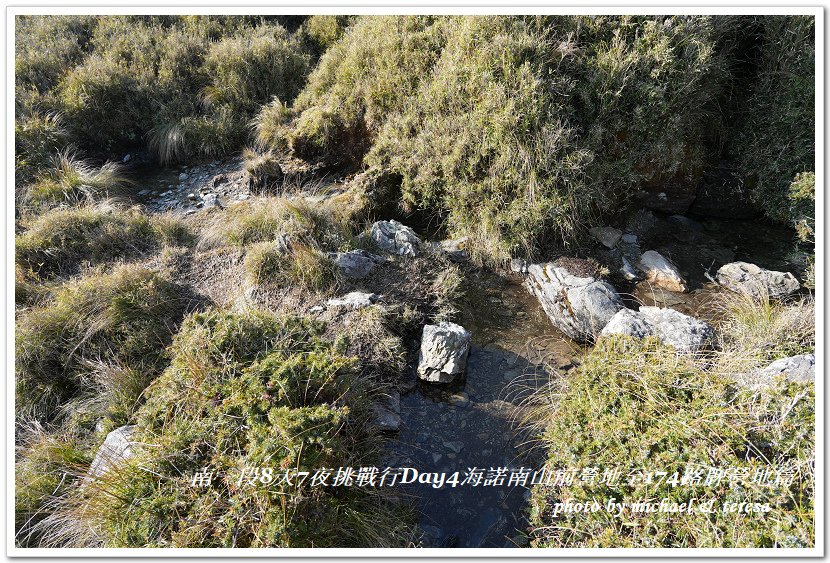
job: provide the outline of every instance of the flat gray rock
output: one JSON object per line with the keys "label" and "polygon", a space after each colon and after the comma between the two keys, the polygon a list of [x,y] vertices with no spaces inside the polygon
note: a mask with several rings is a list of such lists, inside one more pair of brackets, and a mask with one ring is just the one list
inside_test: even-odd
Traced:
{"label": "flat gray rock", "polygon": [[611,249],[615,247],[617,243],[623,235],[622,231],[613,227],[606,226],[604,227],[595,227],[590,229],[591,235],[607,248]]}
{"label": "flat gray rock", "polygon": [[577,277],[569,273],[565,268],[556,266],[552,263],[531,265],[528,269],[527,287],[537,298],[548,316],[556,327],[572,339],[582,342],[595,338],[613,316],[625,306],[613,287],[606,282],[590,277]]}
{"label": "flat gray rock", "polygon": [[329,307],[340,307],[350,310],[354,310],[370,306],[378,302],[380,298],[380,296],[374,293],[354,291],[347,294],[341,297],[330,299],[325,303]]}
{"label": "flat gray rock", "polygon": [[379,400],[372,405],[372,409],[374,416],[374,423],[381,431],[395,432],[399,430],[401,424],[400,407],[400,393],[397,391],[392,391],[381,396]]}
{"label": "flat gray rock", "polygon": [[112,468],[117,466],[132,456],[133,452],[133,443],[132,438],[135,427],[134,425],[127,425],[115,429],[108,433],[103,443],[99,448],[86,476],[92,478],[100,477]]}
{"label": "flat gray rock", "polygon": [[643,306],[637,312],[627,309],[620,310],[608,323],[602,331],[602,335],[620,334],[638,338],[644,338],[648,336],[657,336],[663,343],[673,346],[679,354],[691,354],[699,351],[709,346],[714,338],[714,329],[706,323],[672,309]]}
{"label": "flat gray rock", "polygon": [[800,284],[791,273],[766,270],[754,264],[739,261],[730,263],[723,266],[718,270],[716,278],[718,283],[730,290],[757,299],[780,299],[791,295],[800,289]]}
{"label": "flat gray rock", "polygon": [[773,362],[765,368],[758,370],[757,374],[761,378],[769,380],[779,375],[785,375],[789,380],[797,382],[811,382],[815,381],[815,358],[814,354],[804,354],[780,359]]}
{"label": "flat gray rock", "polygon": [[369,275],[376,265],[383,262],[383,258],[362,249],[358,249],[343,253],[329,253],[329,256],[332,260],[339,268],[343,276],[352,279],[361,279]]}

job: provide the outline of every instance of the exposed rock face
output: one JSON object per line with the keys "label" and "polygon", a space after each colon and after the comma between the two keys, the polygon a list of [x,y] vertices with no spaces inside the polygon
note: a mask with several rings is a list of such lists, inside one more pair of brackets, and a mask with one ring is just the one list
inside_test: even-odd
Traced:
{"label": "exposed rock face", "polygon": [[451,382],[464,373],[471,345],[471,333],[458,324],[443,322],[438,325],[428,325],[424,326],[419,358],[418,375],[420,379],[430,382],[447,383]]}
{"label": "exposed rock face", "polygon": [[398,255],[409,256],[416,256],[421,242],[412,229],[394,220],[388,221],[379,221],[374,223],[371,228],[370,237],[378,246],[382,250]]}
{"label": "exposed rock face", "polygon": [[718,270],[716,278],[719,283],[728,289],[756,299],[762,299],[768,297],[774,299],[781,299],[799,291],[800,285],[796,278],[789,272],[781,272],[762,269],[756,265],[744,262],[733,262],[723,266]]}
{"label": "exposed rock face", "polygon": [[376,265],[383,262],[383,258],[361,249],[342,253],[329,253],[329,256],[332,260],[339,268],[341,272],[345,277],[353,279],[361,279],[369,275]]}
{"label": "exposed rock face", "polygon": [[759,379],[768,380],[785,373],[787,379],[797,382],[808,382],[815,381],[815,358],[814,354],[804,354],[776,360],[765,368],[758,370],[757,375]]}
{"label": "exposed rock face", "polygon": [[708,346],[715,335],[711,326],[706,323],[672,309],[644,306],[637,312],[626,309],[619,311],[608,323],[602,331],[602,335],[621,334],[638,338],[644,338],[648,336],[657,336],[663,343],[671,345],[681,354],[689,354],[694,353]]}
{"label": "exposed rock face", "polygon": [[350,310],[354,310],[370,306],[376,303],[380,298],[380,296],[374,293],[354,291],[347,294],[341,297],[328,300],[325,304],[329,307],[341,307]]}
{"label": "exposed rock face", "polygon": [[401,424],[400,409],[400,393],[396,390],[383,395],[377,402],[372,405],[375,425],[382,431],[395,432],[399,430]]}
{"label": "exposed rock face", "polygon": [[667,259],[656,251],[651,250],[642,254],[637,266],[645,275],[646,279],[652,286],[674,292],[683,293],[688,291],[688,285],[676,267]]}
{"label": "exposed rock face", "polygon": [[590,229],[590,233],[602,244],[609,249],[615,248],[614,247],[623,235],[622,231],[616,228],[605,226],[607,227],[595,227]]}
{"label": "exposed rock face", "polygon": [[610,284],[592,277],[577,277],[572,275],[564,267],[558,267],[551,263],[531,265],[528,270],[527,286],[537,298],[554,325],[565,334],[577,341],[584,341],[594,338],[614,315],[618,311],[624,308],[622,300]]}
{"label": "exposed rock face", "polygon": [[133,453],[132,447],[134,443],[131,438],[134,432],[135,426],[129,425],[117,428],[108,433],[103,443],[99,448],[86,476],[92,478],[99,477],[105,473],[111,468],[116,466],[130,457]]}

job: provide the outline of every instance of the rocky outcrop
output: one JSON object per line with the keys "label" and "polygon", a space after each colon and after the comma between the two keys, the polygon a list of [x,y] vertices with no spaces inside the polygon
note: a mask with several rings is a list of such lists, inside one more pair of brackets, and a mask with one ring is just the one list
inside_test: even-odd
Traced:
{"label": "rocky outcrop", "polygon": [[374,223],[371,228],[370,235],[371,240],[383,251],[404,256],[416,256],[421,242],[412,229],[394,220],[389,221],[379,221]]}
{"label": "rocky outcrop", "polygon": [[671,309],[645,306],[638,311],[624,309],[618,312],[607,324],[602,331],[603,336],[615,334],[620,334],[638,338],[644,338],[648,336],[657,336],[663,343],[673,346],[679,354],[691,354],[699,351],[709,346],[714,336],[714,331],[711,326],[704,322]]}
{"label": "rocky outcrop", "polygon": [[326,303],[326,306],[332,308],[343,308],[349,310],[354,310],[368,307],[376,303],[380,300],[380,296],[374,293],[354,291],[347,294],[341,297],[329,299]]}
{"label": "rocky outcrop", "polygon": [[368,252],[361,249],[342,253],[338,252],[333,253],[329,253],[329,256],[338,267],[343,276],[352,279],[362,279],[369,275],[376,265],[385,261],[382,257]]}
{"label": "rocky outcrop", "polygon": [[459,325],[447,322],[442,322],[437,325],[426,325],[423,330],[418,368],[418,377],[425,381],[439,383],[449,383],[460,377],[464,373],[471,346],[471,333]]}
{"label": "rocky outcrop", "polygon": [[616,312],[624,308],[623,302],[615,290],[610,284],[592,277],[576,277],[563,267],[557,267],[552,263],[531,265],[528,269],[527,286],[537,298],[554,326],[573,339],[582,342],[592,339],[598,334]]}
{"label": "rocky outcrop", "polygon": [[598,240],[601,244],[610,249],[614,248],[622,236],[623,234],[621,230],[615,228],[606,226],[607,227],[595,227],[590,229],[591,235]]}
{"label": "rocky outcrop", "polygon": [[768,381],[780,375],[785,375],[787,379],[797,382],[811,382],[815,381],[815,358],[814,354],[804,354],[776,360],[766,367],[756,372],[757,379]]}
{"label": "rocky outcrop", "polygon": [[716,278],[718,283],[730,290],[757,299],[780,299],[788,296],[800,290],[800,284],[791,273],[766,270],[756,265],[744,262],[733,262],[723,266],[718,270]]}
{"label": "rocky outcrop", "polygon": [[129,425],[117,428],[108,433],[103,443],[99,448],[91,465],[87,474],[87,478],[95,478],[101,476],[112,468],[117,466],[122,463],[133,455],[133,447],[134,443],[132,440],[135,426]]}
{"label": "rocky outcrop", "polygon": [[688,284],[681,275],[676,266],[658,252],[651,250],[642,254],[637,265],[644,275],[646,280],[654,287],[674,292],[683,293],[688,291]]}

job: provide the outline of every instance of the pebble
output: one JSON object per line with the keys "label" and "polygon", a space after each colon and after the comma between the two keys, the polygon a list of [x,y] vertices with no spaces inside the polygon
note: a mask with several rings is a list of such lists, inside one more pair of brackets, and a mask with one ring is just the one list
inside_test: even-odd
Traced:
{"label": "pebble", "polygon": [[470,401],[469,396],[466,392],[460,392],[449,397],[449,402],[453,405],[458,407],[463,408],[469,405]]}
{"label": "pebble", "polygon": [[451,441],[449,442],[444,442],[444,446],[450,450],[455,453],[460,453],[464,448],[463,442],[459,441]]}
{"label": "pebble", "polygon": [[181,182],[185,181],[188,177],[188,174],[184,172],[182,172],[179,176],[179,181]]}

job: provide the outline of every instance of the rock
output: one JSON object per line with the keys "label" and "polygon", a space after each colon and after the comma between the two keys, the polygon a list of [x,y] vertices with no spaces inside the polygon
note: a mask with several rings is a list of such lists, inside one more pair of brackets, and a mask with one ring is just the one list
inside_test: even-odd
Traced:
{"label": "rock", "polygon": [[419,378],[428,382],[449,383],[464,373],[471,345],[471,333],[459,325],[447,322],[442,322],[438,325],[424,325],[419,358],[418,373]]}
{"label": "rock", "polygon": [[122,158],[122,163],[128,163],[131,159],[131,155],[132,154],[128,153]]}
{"label": "rock", "polygon": [[372,405],[372,409],[374,414],[374,423],[380,430],[384,431],[395,432],[399,430],[401,422],[400,409],[400,393],[395,390],[383,395],[377,402]]}
{"label": "rock", "polygon": [[371,306],[377,302],[380,298],[380,296],[374,293],[354,291],[347,294],[341,297],[328,300],[325,304],[329,307],[341,307],[350,310],[355,310]]}
{"label": "rock", "polygon": [[590,233],[603,245],[610,249],[614,248],[622,236],[623,234],[621,230],[607,226],[605,227],[595,227],[590,229]]}
{"label": "rock", "polygon": [[421,243],[419,239],[412,229],[394,220],[388,221],[379,221],[374,223],[371,228],[370,237],[381,250],[399,255],[410,256],[415,256]]}
{"label": "rock", "polygon": [[147,189],[143,189],[136,194],[139,196],[145,196],[150,194],[151,192],[152,194],[151,190]]}
{"label": "rock", "polygon": [[622,242],[631,245],[637,245],[638,243],[638,239],[637,235],[630,233],[625,233],[627,234],[623,234],[621,238]]}
{"label": "rock", "polygon": [[204,208],[209,208],[216,207],[221,208],[223,207],[217,195],[212,193],[202,195],[202,201]]}
{"label": "rock", "polygon": [[548,264],[534,264],[529,267],[529,275],[526,283],[529,289],[537,298],[554,325],[565,334],[577,341],[584,341],[595,338],[617,311],[624,308],[622,300],[612,286],[606,282],[590,277],[578,277],[571,275],[566,268]]}
{"label": "rock", "polygon": [[646,279],[652,286],[674,292],[683,293],[688,291],[688,285],[675,266],[671,262],[656,251],[651,250],[642,254],[637,265],[640,270],[645,274]]}
{"label": "rock", "polygon": [[679,354],[691,354],[701,350],[709,345],[714,336],[714,331],[711,326],[704,322],[671,309],[645,306],[636,311],[626,309],[620,310],[608,323],[602,331],[601,335],[621,334],[637,338],[644,338],[648,336],[656,336],[665,344],[672,345]]}
{"label": "rock", "polygon": [[132,447],[134,443],[132,439],[135,427],[134,424],[117,428],[108,433],[103,443],[99,448],[86,476],[92,478],[100,477],[110,469],[118,465],[128,459],[133,455],[133,451]]}
{"label": "rock", "polygon": [[510,271],[517,274],[526,275],[528,272],[528,268],[529,266],[527,261],[523,259],[519,258],[513,258],[510,262]]}
{"label": "rock", "polygon": [[639,237],[642,237],[651,231],[657,225],[657,219],[651,211],[643,209],[640,209],[630,217],[626,225],[626,231]]}
{"label": "rock", "polygon": [[757,378],[768,381],[777,376],[784,374],[790,380],[796,382],[815,382],[815,358],[814,354],[804,354],[780,359],[773,362],[765,368],[756,371]]}
{"label": "rock", "polygon": [[465,392],[459,392],[461,393],[454,394],[449,397],[449,402],[453,405],[458,407],[463,408],[468,406],[470,402],[469,395]]}
{"label": "rock", "polygon": [[189,193],[188,192],[187,197],[189,200],[196,200],[197,198],[196,194],[194,193]]}
{"label": "rock", "polygon": [[452,261],[458,263],[462,263],[469,260],[469,253],[465,248],[468,238],[466,237],[456,239],[444,240],[439,243],[440,248],[447,256]]}
{"label": "rock", "polygon": [[620,272],[624,279],[631,281],[639,280],[641,277],[639,273],[631,264],[627,258],[624,255],[622,258],[622,265],[620,269]]}
{"label": "rock", "polygon": [[459,440],[453,441],[444,442],[443,446],[457,454],[461,452],[464,448],[464,443]]}
{"label": "rock", "polygon": [[179,178],[178,176],[180,182],[182,182],[188,179],[188,174],[184,172],[182,172],[181,174],[180,172]]}
{"label": "rock", "polygon": [[740,261],[730,263],[723,266],[717,272],[716,279],[718,283],[730,290],[757,299],[763,299],[768,297],[772,299],[780,299],[788,296],[800,290],[800,285],[796,278],[789,272],[781,272],[762,269],[756,265]]}
{"label": "rock", "polygon": [[361,249],[342,253],[329,253],[329,256],[340,269],[341,272],[345,277],[353,279],[360,279],[366,277],[374,268],[376,264],[383,262],[383,258]]}

